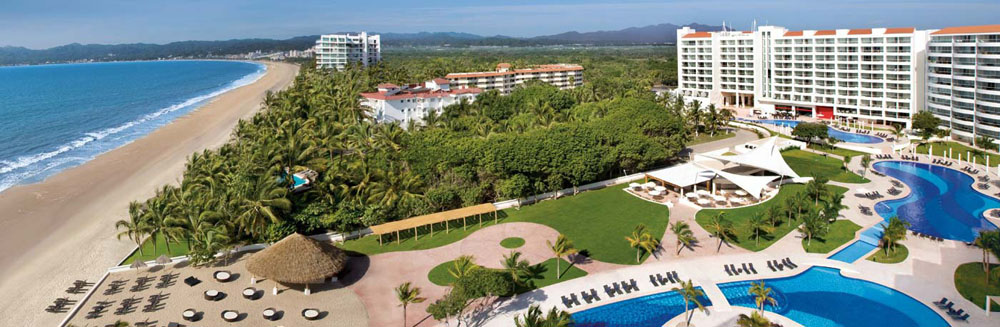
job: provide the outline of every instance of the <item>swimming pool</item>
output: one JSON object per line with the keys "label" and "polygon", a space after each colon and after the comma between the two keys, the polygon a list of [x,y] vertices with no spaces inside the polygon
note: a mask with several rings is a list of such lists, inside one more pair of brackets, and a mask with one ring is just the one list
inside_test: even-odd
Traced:
{"label": "swimming pool", "polygon": [[989,208],[1000,208],[1000,201],[972,189],[973,178],[957,170],[918,162],[884,161],[872,165],[875,170],[902,181],[910,188],[911,193],[900,199],[882,201],[876,204],[874,210],[885,220],[895,216],[911,224],[909,229],[922,233],[958,241],[969,242],[973,241],[980,230],[997,228],[982,215]]}
{"label": "swimming pool", "polygon": [[[828,127],[828,135],[845,142],[871,144],[883,142],[883,139],[873,136],[847,132]],[[757,123],[761,123],[793,128],[799,124],[800,122],[796,120],[751,120],[739,119],[742,120]]]}
{"label": "swimming pool", "polygon": [[[766,305],[764,310],[778,313],[804,326],[814,327],[837,326],[890,326],[897,327],[920,326],[948,326],[948,323],[930,308],[907,295],[890,288],[871,282],[843,277],[837,269],[824,267],[813,267],[798,275],[784,278],[765,280],[766,286],[772,288],[772,295],[777,301],[777,306]],[[754,297],[748,293],[751,281],[726,283],[717,285],[732,305],[752,308],[756,308]]]}
{"label": "swimming pool", "polygon": [[[576,327],[660,327],[673,318],[683,313],[685,305],[682,296],[675,291],[666,291],[666,292],[654,294],[596,307],[572,314]],[[711,302],[706,296],[700,296],[699,301],[705,306],[710,306]],[[691,307],[697,308],[692,302]],[[602,293],[602,299],[607,299]]]}
{"label": "swimming pool", "polygon": [[877,248],[880,240],[884,231],[884,223],[880,223],[867,229],[862,232],[859,239],[850,245],[842,249],[831,256],[828,259],[851,263],[856,261],[873,250]]}

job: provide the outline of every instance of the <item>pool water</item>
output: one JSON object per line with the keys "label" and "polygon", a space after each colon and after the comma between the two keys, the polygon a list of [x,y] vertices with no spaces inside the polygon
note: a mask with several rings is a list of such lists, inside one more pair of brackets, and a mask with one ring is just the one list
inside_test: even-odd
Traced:
{"label": "pool water", "polygon": [[972,242],[980,230],[998,229],[995,225],[988,221],[984,216],[985,211],[992,208],[1000,208],[1000,200],[983,194],[972,188],[975,179],[957,170],[918,162],[884,161],[873,164],[873,169],[899,180],[907,185],[912,192],[905,197],[900,199],[882,201],[876,204],[874,210],[885,220],[895,216],[911,224],[909,230],[957,241]]}
{"label": "pool water", "polygon": [[863,231],[860,236],[859,240],[844,248],[827,259],[836,260],[849,263],[853,263],[878,247],[881,238],[884,231],[884,223],[880,223]]}
{"label": "pool water", "polygon": [[[675,291],[666,291],[666,292],[654,294],[605,305],[589,309],[572,314],[576,327],[661,327],[669,320],[684,313],[685,307],[682,295]],[[707,307],[711,305],[710,299],[702,295],[698,301]],[[607,299],[606,295],[602,293],[600,298]],[[696,304],[689,305],[696,310]]]}
{"label": "pool water", "polygon": [[292,188],[297,187],[306,183],[307,181],[293,174],[293,176],[292,174],[294,184]]}
{"label": "pool water", "polygon": [[[764,310],[780,314],[804,326],[814,327],[841,326],[861,327],[870,326],[889,326],[898,327],[921,326],[948,326],[948,323],[930,308],[907,295],[890,288],[871,282],[843,277],[837,269],[824,267],[813,267],[798,275],[784,278],[765,280],[766,286],[772,288],[772,295],[777,301],[777,306],[766,305]],[[752,308],[756,308],[754,297],[748,293],[750,281],[724,283],[718,285],[731,305]]]}
{"label": "pool water", "polygon": [[[883,139],[874,136],[854,133],[846,132],[829,127],[828,128],[828,134],[829,136],[840,140],[844,142],[870,144],[879,143],[883,142]],[[801,121],[793,120],[751,120],[739,119],[746,121],[793,128],[798,125]]]}

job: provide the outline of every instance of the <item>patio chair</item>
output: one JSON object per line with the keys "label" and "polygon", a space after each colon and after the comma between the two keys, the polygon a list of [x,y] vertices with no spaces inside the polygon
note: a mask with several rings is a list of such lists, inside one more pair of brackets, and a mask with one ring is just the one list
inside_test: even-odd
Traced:
{"label": "patio chair", "polygon": [[729,265],[724,265],[725,271],[729,276],[733,276],[733,274],[731,270],[730,269]]}
{"label": "patio chair", "polygon": [[604,285],[604,290],[609,297],[613,298],[615,294],[614,293],[614,289],[608,286],[609,285]]}
{"label": "patio chair", "polygon": [[932,303],[938,306],[943,305],[948,302],[948,299],[946,297],[942,297],[942,299],[938,301]]}
{"label": "patio chair", "polygon": [[669,274],[672,275],[674,280],[676,280],[676,282],[680,282],[681,281],[679,277],[677,272],[675,271],[673,271]]}
{"label": "patio chair", "polygon": [[951,317],[954,319],[960,321],[967,321],[967,319],[971,316],[967,313],[957,317]]}
{"label": "patio chair", "polygon": [[742,271],[749,274],[750,272],[750,270],[748,268],[746,263],[742,263]]}
{"label": "patio chair", "polygon": [[949,310],[948,315],[954,318],[955,317],[960,316],[965,313],[964,310],[965,309],[960,309],[956,311],[953,311]]}
{"label": "patio chair", "polygon": [[773,265],[771,261],[768,261],[767,264],[769,269],[773,272],[777,271],[776,270],[776,269]]}
{"label": "patio chair", "polygon": [[598,296],[598,292],[592,288],[590,290],[590,297],[596,301],[600,301],[602,299]]}
{"label": "patio chair", "polygon": [[655,287],[661,286],[660,285],[657,281],[657,276],[650,274],[649,277],[650,283]]}
{"label": "patio chair", "polygon": [[754,274],[758,274],[758,273],[755,268],[754,269],[753,263],[749,263],[749,267],[751,272]]}

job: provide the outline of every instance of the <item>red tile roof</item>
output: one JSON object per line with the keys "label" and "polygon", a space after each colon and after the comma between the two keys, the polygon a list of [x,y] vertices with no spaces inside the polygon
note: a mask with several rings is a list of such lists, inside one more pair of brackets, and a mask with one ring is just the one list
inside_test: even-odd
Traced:
{"label": "red tile roof", "polygon": [[388,100],[395,100],[415,98],[440,98],[454,95],[469,94],[477,94],[482,92],[482,90],[478,88],[463,88],[461,89],[452,89],[449,91],[432,91],[428,90],[415,92],[406,90],[391,95],[381,92],[372,92],[360,93],[361,96],[369,99]]}
{"label": "red tile roof", "polygon": [[911,27],[908,27],[904,28],[887,28],[885,32],[885,34],[909,34],[915,32],[915,28]]}
{"label": "red tile roof", "polygon": [[869,29],[853,29],[849,30],[848,35],[868,35],[872,34],[872,29],[868,28]]}
{"label": "red tile roof", "polygon": [[711,37],[711,33],[709,32],[693,32],[695,33],[690,33],[683,36],[682,38],[704,38]]}
{"label": "red tile roof", "polygon": [[981,25],[977,26],[971,26],[951,27],[947,27],[932,33],[932,35],[964,34],[996,33],[1000,33],[1000,25]]}
{"label": "red tile roof", "polygon": [[819,30],[813,35],[816,36],[829,36],[836,35],[836,30]]}
{"label": "red tile roof", "polygon": [[497,68],[510,68],[511,66],[511,64],[507,63],[499,63],[497,66]]}
{"label": "red tile roof", "polygon": [[803,31],[788,31],[782,36],[787,37],[803,36],[804,35]]}
{"label": "red tile roof", "polygon": [[443,78],[436,78],[432,80],[439,85],[444,84],[448,84],[451,82],[447,79]]}
{"label": "red tile roof", "polygon": [[377,88],[398,88],[398,86],[392,83],[382,83],[377,85]]}

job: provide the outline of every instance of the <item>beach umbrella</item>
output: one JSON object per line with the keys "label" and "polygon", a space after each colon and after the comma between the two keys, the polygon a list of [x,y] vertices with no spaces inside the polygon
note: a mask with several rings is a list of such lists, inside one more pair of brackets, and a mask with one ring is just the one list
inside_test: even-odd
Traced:
{"label": "beach umbrella", "polygon": [[130,268],[136,269],[148,267],[148,265],[142,260],[137,260],[139,259],[135,260],[134,260],[130,266]]}
{"label": "beach umbrella", "polygon": [[247,270],[255,276],[259,276],[282,283],[305,284],[305,293],[309,294],[308,284],[327,279],[336,275],[346,266],[347,257],[344,251],[327,242],[321,242],[297,233],[295,233],[252,255],[247,261],[246,266]]}
{"label": "beach umbrella", "polygon": [[172,260],[164,254],[155,259],[155,262],[158,264],[163,265],[168,264],[172,262]]}

